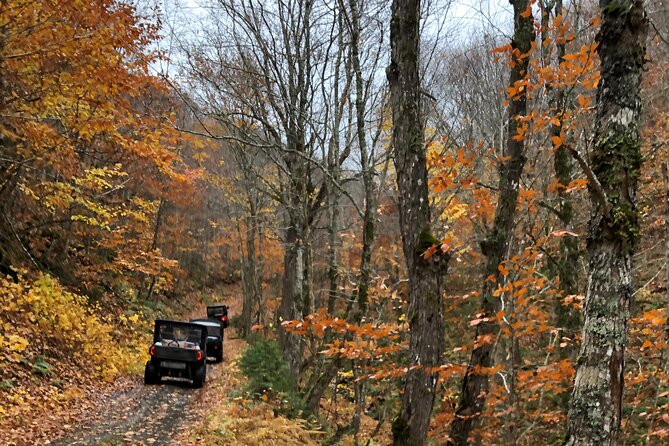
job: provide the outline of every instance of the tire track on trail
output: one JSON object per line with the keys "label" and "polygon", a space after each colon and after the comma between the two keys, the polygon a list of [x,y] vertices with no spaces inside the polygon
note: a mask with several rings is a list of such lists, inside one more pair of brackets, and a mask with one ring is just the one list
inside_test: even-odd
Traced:
{"label": "tire track on trail", "polygon": [[[207,385],[202,389],[192,389],[188,382],[167,380],[159,385],[145,386],[138,380],[137,385],[102,402],[100,408],[72,432],[64,437],[45,443],[51,446],[92,446],[143,445],[164,446],[176,444],[172,441],[181,430],[198,422],[198,411],[190,409],[201,399]],[[207,382],[216,380],[220,374],[220,367],[225,367],[225,362],[217,365],[207,364]]]}

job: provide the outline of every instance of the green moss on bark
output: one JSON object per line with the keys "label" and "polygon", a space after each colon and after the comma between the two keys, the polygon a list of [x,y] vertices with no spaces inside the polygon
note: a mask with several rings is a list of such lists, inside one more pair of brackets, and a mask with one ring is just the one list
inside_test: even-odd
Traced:
{"label": "green moss on bark", "polygon": [[429,228],[426,228],[420,233],[418,241],[416,245],[416,255],[421,256],[425,251],[431,247],[436,244],[437,246],[440,242],[433,234]]}

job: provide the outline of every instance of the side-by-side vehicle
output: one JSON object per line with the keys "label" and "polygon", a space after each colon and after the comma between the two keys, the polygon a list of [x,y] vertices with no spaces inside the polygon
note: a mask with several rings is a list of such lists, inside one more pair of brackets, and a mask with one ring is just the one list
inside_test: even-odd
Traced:
{"label": "side-by-side vehicle", "polygon": [[208,358],[214,358],[215,362],[221,362],[223,359],[223,329],[219,321],[211,319],[196,319],[189,322],[200,325],[207,329],[206,350],[206,354]]}
{"label": "side-by-side vehicle", "polygon": [[216,320],[220,321],[221,325],[223,329],[227,328],[229,324],[228,315],[228,309],[229,309],[227,305],[213,305],[211,306],[207,306],[207,318]]}
{"label": "side-by-side vehicle", "polygon": [[190,380],[195,388],[202,387],[206,379],[207,335],[207,327],[200,324],[165,320],[155,320],[153,343],[149,350],[151,358],[146,364],[144,378],[145,384],[159,384],[163,377],[169,377],[184,378]]}

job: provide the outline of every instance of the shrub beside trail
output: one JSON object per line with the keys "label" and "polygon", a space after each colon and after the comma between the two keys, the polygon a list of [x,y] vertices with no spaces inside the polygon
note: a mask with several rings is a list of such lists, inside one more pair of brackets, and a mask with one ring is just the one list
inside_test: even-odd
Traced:
{"label": "shrub beside trail", "polygon": [[15,280],[7,277],[0,278],[0,425],[35,413],[41,409],[53,409],[80,394],[78,386],[97,380],[112,381],[118,376],[138,371],[145,359],[150,331],[147,320],[140,312],[102,310],[98,305],[90,305],[86,297],[68,291],[54,278],[45,273],[32,279],[20,274]]}

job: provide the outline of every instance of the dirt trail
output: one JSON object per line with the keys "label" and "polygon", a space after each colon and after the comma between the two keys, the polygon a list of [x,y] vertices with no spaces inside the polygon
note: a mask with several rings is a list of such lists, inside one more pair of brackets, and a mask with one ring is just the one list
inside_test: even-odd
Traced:
{"label": "dirt trail", "polygon": [[158,446],[175,444],[171,441],[182,429],[186,429],[198,421],[198,411],[191,410],[190,406],[195,405],[201,398],[206,386],[219,377],[221,367],[225,367],[225,362],[215,365],[208,365],[207,380],[203,389],[191,389],[188,383],[165,380],[162,385],[146,386],[138,379],[137,385],[104,401],[98,411],[89,416],[84,424],[76,428],[73,433],[63,438],[45,443],[52,446],[99,445],[151,445]]}
{"label": "dirt trail", "polygon": [[[66,420],[70,425],[64,425],[65,435],[58,438],[32,443],[30,445],[69,446],[126,446],[130,445],[159,446],[178,446],[201,424],[208,407],[212,402],[207,393],[209,388],[222,385],[226,378],[225,369],[233,358],[237,356],[244,341],[236,338],[233,329],[227,329],[225,333],[224,346],[224,362],[216,364],[208,364],[206,381],[202,389],[192,389],[189,382],[166,379],[159,385],[144,386],[142,377],[133,377],[129,383],[125,381],[123,388],[106,396],[93,408],[86,407],[76,420]],[[227,290],[225,303],[233,305],[232,316],[240,303],[236,289]],[[204,313],[204,305],[190,311],[183,319],[187,320]]]}

